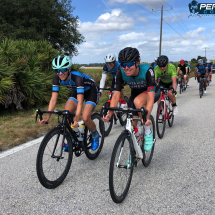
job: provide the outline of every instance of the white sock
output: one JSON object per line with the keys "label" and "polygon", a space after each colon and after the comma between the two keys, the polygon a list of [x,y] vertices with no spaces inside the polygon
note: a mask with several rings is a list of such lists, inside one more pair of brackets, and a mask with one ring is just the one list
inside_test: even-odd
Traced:
{"label": "white sock", "polygon": [[145,126],[144,124],[145,134],[151,134],[151,131],[150,126]]}

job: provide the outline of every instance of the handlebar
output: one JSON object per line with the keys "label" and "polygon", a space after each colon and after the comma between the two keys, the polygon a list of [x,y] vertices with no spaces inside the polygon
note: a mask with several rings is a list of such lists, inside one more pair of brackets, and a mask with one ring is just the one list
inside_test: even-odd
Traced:
{"label": "handlebar", "polygon": [[111,107],[105,107],[103,104],[103,109],[105,110],[104,113],[105,116],[107,114],[107,110],[121,111],[122,112],[130,113],[135,111],[136,112],[141,112],[142,116],[144,122],[146,122],[146,117],[148,113],[148,109],[147,111],[144,107],[141,107],[141,109],[125,108]]}
{"label": "handlebar", "polygon": [[163,91],[167,91],[171,90],[172,92],[172,96],[174,93],[176,98],[177,96],[177,91],[176,91],[172,88],[165,88],[161,86],[160,85],[160,90]]}
{"label": "handlebar", "polygon": [[[41,111],[39,108],[37,109],[36,110],[35,124],[37,122],[37,118],[39,114],[40,120],[44,119],[42,117],[42,115],[46,113],[57,114],[60,116],[61,115],[65,115],[74,117],[75,115],[75,113],[71,113],[67,110],[62,110],[64,111],[59,110],[49,111]],[[73,118],[72,119],[72,123],[74,123]],[[48,122],[45,122],[45,124],[48,124]]]}

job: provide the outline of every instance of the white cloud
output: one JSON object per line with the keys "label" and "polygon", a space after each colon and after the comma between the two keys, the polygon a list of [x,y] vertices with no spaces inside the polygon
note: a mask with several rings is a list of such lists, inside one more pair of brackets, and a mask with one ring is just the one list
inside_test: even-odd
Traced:
{"label": "white cloud", "polygon": [[132,32],[130,33],[121,35],[118,37],[120,42],[125,42],[129,41],[142,40],[142,39],[145,35],[145,33],[138,33]]}
{"label": "white cloud", "polygon": [[135,20],[131,17],[127,16],[126,14],[122,13],[121,9],[115,9],[110,12],[109,14],[108,12],[99,16],[97,20],[93,23],[94,22],[84,22],[79,24],[79,30],[81,33],[88,32],[94,32],[113,31],[117,31],[130,30],[134,28]]}
{"label": "white cloud", "polygon": [[[178,20],[180,20],[184,17],[187,17],[187,14],[185,13],[183,13],[178,15],[172,16],[171,14],[171,17],[167,16],[169,17],[164,17],[164,20],[169,23],[170,22],[174,22]],[[184,27],[182,24],[182,23],[179,24],[183,27]]]}

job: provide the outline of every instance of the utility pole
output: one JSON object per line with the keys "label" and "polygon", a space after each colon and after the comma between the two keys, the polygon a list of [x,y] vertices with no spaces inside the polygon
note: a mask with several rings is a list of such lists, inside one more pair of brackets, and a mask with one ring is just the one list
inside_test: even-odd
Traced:
{"label": "utility pole", "polygon": [[206,49],[210,49],[207,47],[205,47],[205,59],[206,57]]}
{"label": "utility pole", "polygon": [[[163,15],[163,6],[162,4],[161,10],[153,10],[152,8],[153,13],[155,11],[161,11],[161,19],[160,32],[160,38],[159,51],[159,56],[161,56],[161,51],[162,37],[162,29]],[[170,10],[172,10],[172,8],[170,9],[165,9],[165,11]]]}

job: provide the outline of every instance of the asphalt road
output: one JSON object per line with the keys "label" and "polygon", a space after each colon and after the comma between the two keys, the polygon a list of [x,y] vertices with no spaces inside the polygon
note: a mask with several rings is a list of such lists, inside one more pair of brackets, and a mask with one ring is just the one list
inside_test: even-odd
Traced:
{"label": "asphalt road", "polygon": [[[78,158],[74,156],[70,171],[65,180],[60,186],[53,190],[49,190],[43,187],[38,180],[36,173],[36,157],[39,146],[39,141],[32,146],[23,149],[6,156],[4,153],[0,153],[0,214],[79,214],[163,214],[188,214],[215,214],[215,118],[215,75],[213,75],[214,82],[207,88],[207,93],[200,100],[195,80],[191,78],[190,85],[187,91],[177,97],[177,101],[179,112],[175,119],[172,129],[167,125],[163,140],[157,139],[154,155],[150,166],[145,168],[140,161],[134,171],[130,189],[126,198],[122,204],[115,204],[110,197],[108,181],[109,164],[112,151],[115,141],[122,129],[119,123],[114,128],[109,136],[105,139],[105,143],[102,151],[98,158],[94,161],[88,160],[85,154]],[[155,105],[153,111],[154,118],[157,105]]]}

